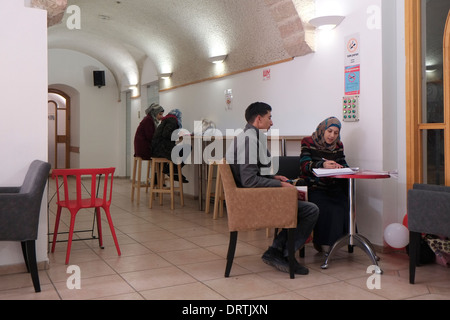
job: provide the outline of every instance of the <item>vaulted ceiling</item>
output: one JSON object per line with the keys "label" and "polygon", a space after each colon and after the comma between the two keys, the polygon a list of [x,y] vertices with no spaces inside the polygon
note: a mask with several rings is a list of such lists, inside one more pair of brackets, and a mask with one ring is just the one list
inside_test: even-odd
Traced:
{"label": "vaulted ceiling", "polygon": [[[161,88],[179,86],[250,69],[308,54],[314,51],[314,28],[306,22],[314,15],[314,0],[94,0],[32,0],[32,6],[48,9],[48,49],[58,48],[74,50],[88,55],[102,62],[113,74],[121,90],[131,85],[140,84],[144,64],[149,64],[153,67],[155,79],[160,73],[173,73],[170,83],[161,82]],[[229,55],[220,69],[207,60],[210,57],[225,54]]]}

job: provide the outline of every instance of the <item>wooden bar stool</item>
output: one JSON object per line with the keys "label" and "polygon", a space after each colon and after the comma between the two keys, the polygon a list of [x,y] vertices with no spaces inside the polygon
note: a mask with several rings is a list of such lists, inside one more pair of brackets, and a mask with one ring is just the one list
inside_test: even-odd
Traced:
{"label": "wooden bar stool", "polygon": [[[136,188],[137,190],[137,204],[139,204],[140,200],[140,189],[145,187],[147,193],[150,183],[149,183],[151,160],[144,160],[140,157],[134,157],[133,167],[132,180],[132,184],[131,199],[132,203],[134,200],[134,196]],[[144,161],[148,161],[146,180],[144,184],[141,183],[141,178],[142,162]],[[136,178],[136,174],[137,172],[137,176]]]}
{"label": "wooden bar stool", "polygon": [[[179,192],[181,205],[183,208],[184,204],[183,186],[181,164],[177,164],[178,172],[178,185],[179,186],[175,187],[174,182],[174,165],[172,161],[165,158],[151,158],[151,168],[150,191],[149,208],[152,208],[154,196],[153,198],[153,194],[159,194],[159,201],[161,206],[163,203],[163,193],[169,193],[171,197],[171,209],[174,210],[174,202],[175,192]],[[165,178],[165,174],[163,172],[164,164],[169,164],[169,187],[164,187]],[[155,177],[157,180],[157,184],[155,184]]]}
{"label": "wooden bar stool", "polygon": [[[210,160],[208,167],[208,175],[207,182],[205,212],[207,214],[209,214],[210,208],[210,202],[211,196],[214,196],[214,208],[213,219],[217,219],[219,214],[223,218],[223,207],[225,198],[224,197],[223,190],[221,182],[220,175],[218,168],[218,163],[214,160]],[[214,172],[214,168],[216,168],[216,182],[215,191],[211,192],[212,187],[212,183]]]}

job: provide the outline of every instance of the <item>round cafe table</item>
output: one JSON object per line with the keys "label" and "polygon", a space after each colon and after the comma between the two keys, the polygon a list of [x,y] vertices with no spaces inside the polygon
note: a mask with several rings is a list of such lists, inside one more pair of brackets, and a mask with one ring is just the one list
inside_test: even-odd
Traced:
{"label": "round cafe table", "polygon": [[358,179],[385,179],[390,177],[390,175],[382,173],[383,174],[367,171],[361,171],[354,174],[350,174],[333,176],[333,178],[348,179],[349,181],[349,233],[336,241],[331,248],[324,263],[320,268],[324,269],[328,268],[329,263],[335,252],[339,250],[343,245],[348,245],[349,252],[352,252],[354,246],[360,247],[371,259],[375,268],[375,273],[382,273],[381,269],[378,265],[379,257],[377,257],[374,247],[367,238],[356,232],[356,223],[355,182]]}

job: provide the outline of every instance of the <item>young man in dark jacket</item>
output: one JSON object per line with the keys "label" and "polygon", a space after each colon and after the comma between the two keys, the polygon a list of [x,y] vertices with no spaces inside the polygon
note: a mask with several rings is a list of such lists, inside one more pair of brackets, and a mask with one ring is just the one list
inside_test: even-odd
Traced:
{"label": "young man in dark jacket", "polygon": [[[281,187],[296,188],[292,184],[288,183],[286,177],[270,175],[270,161],[271,155],[267,148],[267,138],[263,135],[273,125],[270,105],[260,102],[255,102],[246,109],[245,116],[247,122],[243,133],[234,138],[234,142],[227,151],[227,161],[230,165],[233,175],[238,186],[246,188],[269,187]],[[298,200],[298,210],[297,227],[295,233],[295,242],[294,246],[296,251],[303,246],[310,235],[318,218],[319,210],[315,204]],[[272,244],[262,256],[263,261],[281,271],[285,272],[289,272],[287,244],[287,230],[283,229],[275,238]],[[308,274],[308,269],[296,262],[295,271],[296,274]]]}

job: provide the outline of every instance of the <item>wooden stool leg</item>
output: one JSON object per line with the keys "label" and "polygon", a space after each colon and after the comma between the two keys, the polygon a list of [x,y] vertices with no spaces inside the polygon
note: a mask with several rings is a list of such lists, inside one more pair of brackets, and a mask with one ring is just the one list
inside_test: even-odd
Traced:
{"label": "wooden stool leg", "polygon": [[151,166],[151,171],[150,190],[150,195],[149,204],[149,208],[152,208],[153,201],[154,197],[153,196],[155,192],[155,178],[157,175],[157,173],[156,162],[152,161]]}
{"label": "wooden stool leg", "polygon": [[141,180],[141,174],[142,162],[142,158],[138,158],[138,162],[137,160],[138,166],[138,174],[137,172],[138,177],[136,182],[137,184],[137,204],[141,203],[140,202],[140,198]]}
{"label": "wooden stool leg", "polygon": [[174,210],[174,169],[173,162],[171,162],[169,163],[170,171],[170,188],[171,206],[171,210]]}
{"label": "wooden stool leg", "polygon": [[[163,191],[166,180],[166,175],[164,172],[164,167],[165,163],[160,162],[158,165],[158,189],[161,191]],[[163,194],[163,192],[159,192],[158,194],[160,197],[160,204],[162,207],[163,203],[164,192]]]}
{"label": "wooden stool leg", "polygon": [[132,201],[134,201],[135,186],[136,180],[136,169],[137,159],[138,158],[134,157],[133,164],[132,182],[131,200]]}
{"label": "wooden stool leg", "polygon": [[207,190],[206,188],[205,210],[205,214],[209,214],[210,208],[210,201],[211,195],[212,181],[213,169],[213,165],[211,162],[208,167]]}
{"label": "wooden stool leg", "polygon": [[178,168],[179,186],[180,199],[181,207],[185,206],[184,205],[184,196],[183,189],[182,168],[181,164],[178,164]]}
{"label": "wooden stool leg", "polygon": [[147,170],[146,179],[146,193],[148,193],[148,191],[150,183],[150,174],[151,160],[148,160]]}

